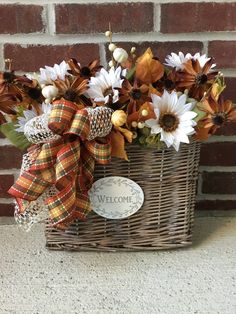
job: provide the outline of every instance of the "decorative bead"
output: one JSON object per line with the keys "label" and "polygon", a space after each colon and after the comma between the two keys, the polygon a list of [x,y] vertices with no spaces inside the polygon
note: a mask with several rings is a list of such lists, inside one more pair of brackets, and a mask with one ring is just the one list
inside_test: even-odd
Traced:
{"label": "decorative bead", "polygon": [[131,123],[132,127],[136,128],[138,125],[139,124],[135,121],[134,121]]}
{"label": "decorative bead", "polygon": [[132,135],[133,139],[137,138],[137,132],[134,131]]}
{"label": "decorative bead", "polygon": [[144,128],[145,124],[144,122],[138,122],[138,128],[140,129]]}

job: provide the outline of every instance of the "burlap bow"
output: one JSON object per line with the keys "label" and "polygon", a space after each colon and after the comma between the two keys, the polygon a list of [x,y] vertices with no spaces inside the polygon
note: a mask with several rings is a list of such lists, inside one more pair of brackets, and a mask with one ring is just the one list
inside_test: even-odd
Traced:
{"label": "burlap bow", "polygon": [[32,201],[36,200],[49,186],[55,185],[58,193],[53,196],[46,199],[45,204],[49,210],[49,216],[53,225],[58,225],[67,224],[76,218],[84,220],[91,209],[88,195],[88,191],[93,183],[93,175],[95,162],[102,164],[106,164],[110,162],[111,154],[111,146],[108,139],[103,143],[96,140],[88,140],[90,133],[90,122],[87,109],[83,109],[77,110],[78,107],[73,103],[66,101],[57,101],[53,105],[49,120],[48,127],[55,133],[61,135],[61,139],[43,144],[40,148],[38,146],[34,149],[39,150],[38,154],[30,168],[22,173],[13,186],[10,188],[9,193],[16,198],[20,211],[24,211],[22,200]]}

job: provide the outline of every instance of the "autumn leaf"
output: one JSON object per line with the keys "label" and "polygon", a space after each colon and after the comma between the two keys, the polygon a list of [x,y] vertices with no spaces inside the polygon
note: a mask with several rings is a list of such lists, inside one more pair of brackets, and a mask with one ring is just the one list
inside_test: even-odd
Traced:
{"label": "autumn leaf", "polygon": [[118,126],[117,130],[120,131],[128,142],[131,143],[133,139],[133,133],[129,130],[125,128],[119,127]]}
{"label": "autumn leaf", "polygon": [[153,54],[150,48],[148,48],[144,54],[140,57],[137,59],[136,68],[136,77],[142,82],[146,84],[150,84],[155,82],[161,78],[163,76],[164,72],[164,68],[160,61],[157,60],[153,58]]}
{"label": "autumn leaf", "polygon": [[123,135],[118,131],[117,130],[113,130],[110,134],[111,143],[112,149],[111,155],[114,157],[115,157],[127,160],[128,162],[128,157],[126,152],[125,149],[125,139]]}

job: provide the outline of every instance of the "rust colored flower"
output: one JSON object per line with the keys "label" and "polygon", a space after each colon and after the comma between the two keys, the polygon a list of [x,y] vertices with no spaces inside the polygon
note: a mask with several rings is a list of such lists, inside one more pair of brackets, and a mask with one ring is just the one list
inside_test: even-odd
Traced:
{"label": "rust colored flower", "polygon": [[64,81],[59,79],[55,80],[53,83],[58,89],[58,97],[63,98],[66,100],[74,102],[80,104],[88,104],[89,99],[87,99],[84,95],[84,94],[88,87],[88,80],[83,78],[79,77],[75,77],[74,79],[67,77],[66,77]]}
{"label": "rust colored flower", "polygon": [[236,122],[236,106],[233,106],[232,101],[228,100],[224,101],[222,96],[219,97],[218,102],[210,96],[202,101],[198,106],[200,110],[206,113],[206,116],[198,122],[196,135],[196,139],[202,140],[206,139],[211,135],[215,133],[217,129],[229,122]]}
{"label": "rust colored flower", "polygon": [[95,76],[96,72],[97,72],[103,67],[99,64],[99,60],[95,60],[90,63],[86,66],[82,66],[75,60],[77,59],[72,58],[67,62],[70,68],[70,70],[68,70],[69,73],[75,76],[79,76],[83,78],[90,78],[91,76]]}
{"label": "rust colored flower", "polygon": [[165,90],[169,91],[170,92],[177,88],[176,80],[177,81],[176,69],[172,69],[174,70],[169,71],[169,73],[167,73],[165,72],[163,76],[160,80],[157,81],[152,84],[157,90],[162,92]]}
{"label": "rust colored flower", "polygon": [[139,86],[137,82],[137,80],[135,80],[133,85],[126,79],[125,78],[122,84],[122,88],[119,91],[120,96],[119,99],[119,103],[123,104],[127,104],[127,113],[130,114],[138,110],[143,103],[151,99],[148,95],[148,93],[149,89],[147,85],[143,84]]}
{"label": "rust colored flower", "polygon": [[207,61],[203,67],[201,67],[199,61],[197,60],[191,59],[187,61],[184,65],[184,70],[177,73],[178,74],[178,78],[177,87],[185,89],[185,88],[189,89],[189,96],[198,99],[196,100],[201,100],[204,94],[210,87],[213,83],[215,76],[219,73],[216,71],[211,71],[211,67],[213,63],[213,59],[212,58]]}

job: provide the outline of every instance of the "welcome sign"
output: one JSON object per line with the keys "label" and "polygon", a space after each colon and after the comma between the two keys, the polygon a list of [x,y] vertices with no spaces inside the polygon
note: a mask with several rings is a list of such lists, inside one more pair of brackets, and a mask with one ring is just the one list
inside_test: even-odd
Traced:
{"label": "welcome sign", "polygon": [[126,218],[137,212],[141,207],[144,201],[144,195],[143,191],[139,185],[133,181],[124,177],[114,176],[98,179],[93,185],[89,192],[89,195],[93,211],[99,215],[105,218],[112,219],[119,219]]}

